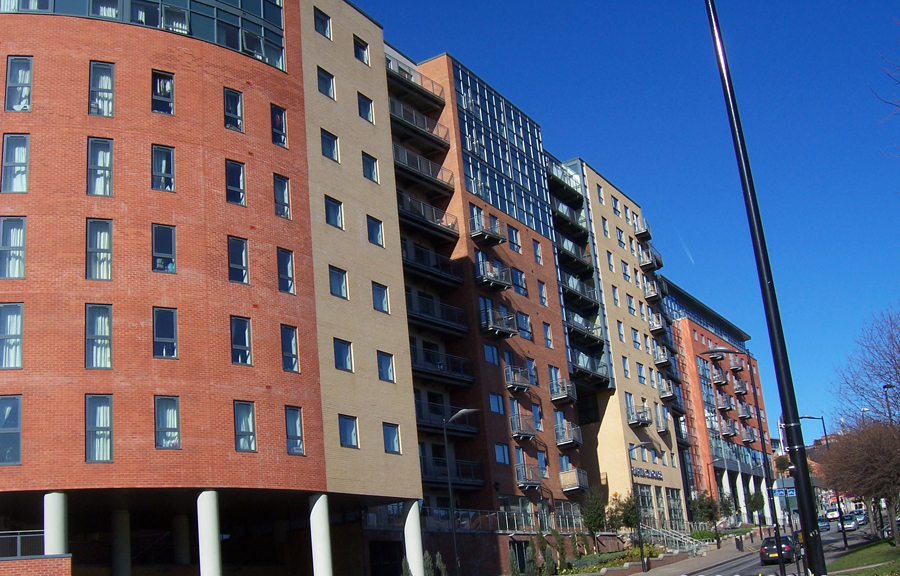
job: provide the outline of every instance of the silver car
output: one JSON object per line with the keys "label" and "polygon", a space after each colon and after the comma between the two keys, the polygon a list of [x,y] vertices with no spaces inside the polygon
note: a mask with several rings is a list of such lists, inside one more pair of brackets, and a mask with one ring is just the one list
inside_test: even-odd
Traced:
{"label": "silver car", "polygon": [[842,518],[841,522],[839,522],[839,530],[854,531],[858,529],[859,525],[856,518],[854,514],[845,514]]}

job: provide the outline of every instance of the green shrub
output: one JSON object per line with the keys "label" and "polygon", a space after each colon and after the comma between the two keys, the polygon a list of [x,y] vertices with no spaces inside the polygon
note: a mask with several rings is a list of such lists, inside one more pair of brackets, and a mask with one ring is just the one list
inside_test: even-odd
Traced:
{"label": "green shrub", "polygon": [[715,539],[715,532],[708,530],[696,530],[691,533],[691,537],[697,540],[710,540]]}

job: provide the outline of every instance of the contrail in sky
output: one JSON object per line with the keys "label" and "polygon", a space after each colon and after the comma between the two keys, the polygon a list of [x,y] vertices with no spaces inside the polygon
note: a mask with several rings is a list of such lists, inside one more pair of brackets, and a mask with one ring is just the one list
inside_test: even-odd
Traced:
{"label": "contrail in sky", "polygon": [[695,262],[686,244],[683,239],[683,238],[679,237],[680,240],[687,256],[693,265]]}

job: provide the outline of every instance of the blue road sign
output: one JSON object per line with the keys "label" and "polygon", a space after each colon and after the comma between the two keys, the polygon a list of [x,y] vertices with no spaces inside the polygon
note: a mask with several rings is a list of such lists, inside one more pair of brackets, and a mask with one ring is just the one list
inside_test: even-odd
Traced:
{"label": "blue road sign", "polygon": [[776,496],[785,496],[785,489],[774,489],[773,491],[773,495]]}
{"label": "blue road sign", "polygon": [[796,496],[796,490],[792,488],[793,489],[787,489],[787,496]]}

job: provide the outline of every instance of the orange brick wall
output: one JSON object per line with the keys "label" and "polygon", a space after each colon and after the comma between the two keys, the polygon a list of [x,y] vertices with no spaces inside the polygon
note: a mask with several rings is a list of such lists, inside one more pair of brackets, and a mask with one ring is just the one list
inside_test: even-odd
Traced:
{"label": "orange brick wall", "polygon": [[71,556],[61,556],[59,557],[40,557],[24,559],[16,559],[12,560],[0,559],[0,576],[71,576]]}

